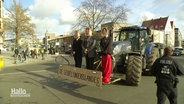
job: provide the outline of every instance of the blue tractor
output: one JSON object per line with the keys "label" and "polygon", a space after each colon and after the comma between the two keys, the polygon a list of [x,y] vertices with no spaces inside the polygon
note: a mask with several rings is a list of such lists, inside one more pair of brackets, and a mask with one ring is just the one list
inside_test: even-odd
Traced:
{"label": "blue tractor", "polygon": [[113,72],[116,73],[125,73],[126,77],[126,80],[127,84],[132,85],[139,85],[140,83],[142,74],[150,74],[150,70],[155,60],[161,56],[163,51],[164,45],[160,43],[153,43],[152,39],[151,38],[151,30],[147,27],[134,26],[130,26],[128,27],[124,27],[120,29],[118,37],[119,38],[118,41],[113,42]]}

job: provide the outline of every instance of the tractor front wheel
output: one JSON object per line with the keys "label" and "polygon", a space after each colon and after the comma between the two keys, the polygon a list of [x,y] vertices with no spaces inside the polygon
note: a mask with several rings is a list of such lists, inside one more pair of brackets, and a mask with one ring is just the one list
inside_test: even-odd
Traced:
{"label": "tractor front wheel", "polygon": [[136,86],[140,84],[142,71],[142,57],[140,56],[134,55],[130,55],[128,59],[127,67],[126,76],[126,81],[128,85],[135,85]]}

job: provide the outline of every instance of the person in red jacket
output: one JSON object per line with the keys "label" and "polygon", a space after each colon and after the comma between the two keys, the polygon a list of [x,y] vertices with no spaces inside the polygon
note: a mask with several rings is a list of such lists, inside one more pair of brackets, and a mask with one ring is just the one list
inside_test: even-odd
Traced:
{"label": "person in red jacket", "polygon": [[109,33],[107,28],[103,28],[102,31],[102,37],[103,37],[100,41],[100,46],[102,54],[102,78],[103,76],[102,81],[104,83],[108,83],[108,85],[111,81],[110,77],[112,72],[112,55],[111,57],[112,51],[112,47],[113,37],[110,35],[109,37]]}

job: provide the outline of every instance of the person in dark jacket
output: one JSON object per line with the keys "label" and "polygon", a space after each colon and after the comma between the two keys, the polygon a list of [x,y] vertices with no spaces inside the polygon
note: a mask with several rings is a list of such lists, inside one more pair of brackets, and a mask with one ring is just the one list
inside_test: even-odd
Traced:
{"label": "person in dark jacket", "polygon": [[94,61],[96,54],[96,48],[95,44],[96,46],[96,41],[94,37],[92,35],[92,29],[90,28],[86,28],[85,31],[85,36],[82,47],[83,50],[86,58],[86,68],[89,69],[93,70],[94,69],[93,66]]}
{"label": "person in dark jacket", "polygon": [[26,61],[27,60],[28,48],[24,50],[23,51],[24,61]]}
{"label": "person in dark jacket", "polygon": [[19,49],[17,48],[15,48],[14,52],[14,56],[16,60],[17,58],[19,53]]}
{"label": "person in dark jacket", "polygon": [[75,31],[74,36],[75,39],[73,40],[72,49],[72,53],[74,57],[75,63],[75,67],[77,67],[81,68],[82,62],[82,41],[80,37],[80,32],[79,31]]}
{"label": "person in dark jacket", "polygon": [[100,46],[102,54],[102,73],[103,79],[102,77],[102,82],[106,83],[110,83],[111,81],[110,77],[112,72],[112,55],[111,57],[112,51],[112,45],[113,39],[112,35],[108,36],[109,35],[108,30],[107,28],[103,28],[102,31],[102,37],[103,37],[100,41]]}
{"label": "person in dark jacket", "polygon": [[157,86],[157,104],[165,104],[166,97],[167,99],[168,97],[170,104],[177,104],[177,83],[179,82],[177,76],[178,75],[183,75],[183,73],[181,67],[179,65],[171,56],[173,53],[173,49],[170,47],[166,47],[164,50],[164,55],[160,58],[157,59],[154,63],[151,70],[153,74],[156,78],[155,84],[156,82]]}

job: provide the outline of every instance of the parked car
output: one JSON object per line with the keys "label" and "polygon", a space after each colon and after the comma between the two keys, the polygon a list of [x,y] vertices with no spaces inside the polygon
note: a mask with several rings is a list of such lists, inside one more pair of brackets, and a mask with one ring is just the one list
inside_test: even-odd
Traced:
{"label": "parked car", "polygon": [[3,51],[8,51],[8,49],[6,48],[1,48],[0,50]]}
{"label": "parked car", "polygon": [[175,47],[175,50],[179,50],[181,53],[181,55],[184,55],[184,48],[179,47]]}
{"label": "parked car", "polygon": [[177,49],[176,48],[173,52],[173,56],[180,56],[181,55],[181,51]]}

